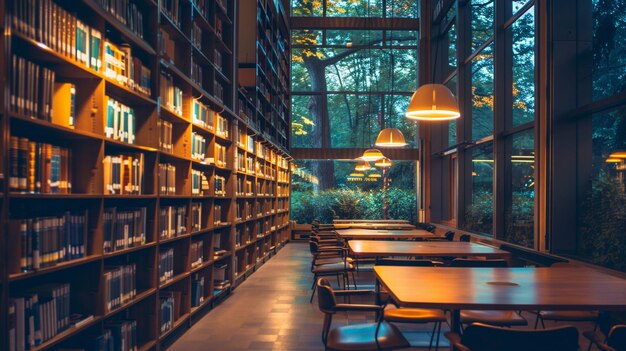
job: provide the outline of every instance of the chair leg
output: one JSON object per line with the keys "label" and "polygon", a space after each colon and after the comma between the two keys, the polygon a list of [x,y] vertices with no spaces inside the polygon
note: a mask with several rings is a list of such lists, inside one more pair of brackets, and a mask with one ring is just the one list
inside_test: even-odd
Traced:
{"label": "chair leg", "polygon": [[537,329],[540,317],[539,313],[538,311],[536,318],[534,326],[534,329]]}
{"label": "chair leg", "polygon": [[439,344],[440,342],[441,328],[442,322],[439,322],[438,325],[437,337],[435,347],[436,345],[436,349],[434,350],[438,351]]}
{"label": "chair leg", "polygon": [[336,276],[337,281],[338,285],[338,288],[342,286],[341,285],[339,278],[339,273],[337,273]]}
{"label": "chair leg", "polygon": [[435,323],[433,327],[429,344],[429,351],[431,350],[433,341],[434,339],[435,334],[437,330],[437,323]]}
{"label": "chair leg", "polygon": [[317,281],[317,274],[315,274],[314,277],[314,283],[312,289],[312,293],[310,298],[310,302],[311,304],[316,290],[316,286],[315,282]]}

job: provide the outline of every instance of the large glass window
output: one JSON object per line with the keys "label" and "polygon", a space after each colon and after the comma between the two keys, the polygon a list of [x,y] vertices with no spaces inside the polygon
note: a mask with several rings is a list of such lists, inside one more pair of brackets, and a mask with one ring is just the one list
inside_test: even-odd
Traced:
{"label": "large glass window", "polygon": [[465,229],[484,234],[492,234],[493,228],[493,180],[494,164],[492,143],[489,142],[476,147],[470,150],[472,164],[471,171],[471,194],[470,203],[466,205],[465,216]]}
{"label": "large glass window", "polygon": [[495,13],[494,0],[471,0],[470,4],[472,32],[471,50],[474,51],[480,47],[484,43],[493,35],[494,29],[494,23]]}
{"label": "large glass window", "polygon": [[471,116],[472,120],[472,140],[478,140],[493,134],[494,116],[494,78],[495,74],[494,70],[493,43],[492,43],[474,57],[471,64],[472,76],[472,112]]}
{"label": "large glass window", "polygon": [[[373,169],[357,175],[354,170],[356,163],[352,161],[308,160],[298,160],[292,176],[291,189],[291,219],[299,223],[311,223],[313,219],[318,218],[324,223],[330,223],[335,218],[362,219],[377,219],[384,218],[386,212],[388,218],[409,220],[416,223],[416,192],[415,187],[416,161],[394,161],[393,166],[383,173],[381,169]],[[324,189],[320,187],[320,179],[315,175],[318,168],[332,169],[335,187]]]}
{"label": "large glass window", "polygon": [[606,0],[591,0],[593,5],[593,64],[592,71],[593,77],[593,96],[594,100],[600,99],[614,95],[621,92],[626,91],[626,84],[623,83],[626,78],[626,2],[622,1]]}
{"label": "large glass window", "polygon": [[505,211],[504,215],[505,229],[502,239],[510,242],[528,247],[533,247],[534,239],[534,200],[535,178],[534,173],[535,167],[534,132],[532,129],[509,136],[506,140],[505,153],[507,165],[505,180]]}
{"label": "large glass window", "polygon": [[513,106],[513,127],[533,121],[535,117],[535,42],[535,34],[534,7],[532,7],[511,25],[512,39],[512,87],[511,87]]}

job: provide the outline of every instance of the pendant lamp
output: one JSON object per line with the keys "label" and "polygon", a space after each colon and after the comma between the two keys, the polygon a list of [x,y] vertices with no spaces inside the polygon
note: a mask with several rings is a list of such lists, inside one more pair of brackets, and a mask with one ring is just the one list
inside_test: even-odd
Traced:
{"label": "pendant lamp", "polygon": [[626,159],[626,151],[618,151],[611,153],[609,156],[609,158],[618,159]]}
{"label": "pendant lamp", "polygon": [[409,105],[405,114],[406,117],[413,120],[430,121],[444,121],[456,119],[460,117],[460,112],[456,98],[448,88],[441,84],[424,84],[416,90],[412,97]]}
{"label": "pendant lamp", "polygon": [[348,175],[351,177],[364,177],[365,175],[364,173],[358,172],[353,172]]}
{"label": "pendant lamp", "polygon": [[388,168],[392,166],[392,162],[389,158],[385,157],[379,160],[374,163],[374,166],[380,168]]}
{"label": "pendant lamp", "polygon": [[407,145],[404,137],[402,133],[399,129],[395,128],[386,128],[381,130],[376,140],[375,145],[379,147],[403,147]]}
{"label": "pendant lamp", "polygon": [[367,149],[360,158],[361,160],[368,161],[375,161],[384,158],[384,156],[380,150],[376,149]]}
{"label": "pendant lamp", "polygon": [[369,178],[380,178],[382,177],[381,174],[377,173],[371,173],[373,174],[369,174],[368,177]]}
{"label": "pendant lamp", "polygon": [[356,171],[360,171],[363,172],[368,170],[371,169],[371,166],[368,161],[360,161],[355,168]]}

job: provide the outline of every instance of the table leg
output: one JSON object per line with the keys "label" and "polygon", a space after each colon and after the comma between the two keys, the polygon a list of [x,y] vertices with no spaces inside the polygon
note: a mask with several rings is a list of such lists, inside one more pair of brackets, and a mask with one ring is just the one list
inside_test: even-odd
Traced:
{"label": "table leg", "polygon": [[456,309],[452,309],[451,312],[450,327],[451,331],[459,334],[462,332],[461,331],[460,310]]}

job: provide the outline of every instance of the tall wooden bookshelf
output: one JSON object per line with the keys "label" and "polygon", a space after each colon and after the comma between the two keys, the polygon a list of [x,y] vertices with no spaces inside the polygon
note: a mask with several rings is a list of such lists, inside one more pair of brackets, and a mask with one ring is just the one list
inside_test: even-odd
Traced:
{"label": "tall wooden bookshelf", "polygon": [[[0,0],[5,37],[0,43],[0,66],[4,69],[0,115],[1,148],[0,243],[0,349],[9,350],[20,337],[10,334],[17,321],[32,317],[42,335],[23,336],[31,351],[91,348],[121,330],[133,334],[138,350],[162,350],[279,250],[289,239],[289,184],[287,63],[287,48],[274,49],[275,75],[284,81],[262,97],[240,81],[240,67],[241,9],[251,6],[247,1],[211,0],[42,0],[36,1]],[[283,3],[260,0],[253,5],[265,22],[277,45],[289,36]],[[114,294],[122,286],[125,294]],[[24,317],[14,312],[24,309]]]}

